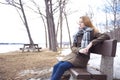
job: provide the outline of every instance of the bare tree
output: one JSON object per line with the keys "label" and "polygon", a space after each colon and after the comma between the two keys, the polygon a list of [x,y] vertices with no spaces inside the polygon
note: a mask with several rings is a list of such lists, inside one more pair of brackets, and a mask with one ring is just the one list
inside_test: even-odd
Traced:
{"label": "bare tree", "polygon": [[69,38],[70,48],[72,45],[72,43],[70,35],[70,31],[68,21],[67,15],[65,11],[64,10],[64,14],[65,18],[68,31]]}
{"label": "bare tree", "polygon": [[71,37],[70,33],[69,24],[67,16],[68,16],[66,10],[66,6],[69,0],[64,0],[63,3],[63,14],[65,18],[67,28],[68,32],[68,36],[70,45],[71,48],[72,45],[71,38],[70,35]]}
{"label": "bare tree", "polygon": [[94,13],[92,8],[91,5],[88,5],[89,9],[87,13],[86,11],[86,15],[90,17],[91,20],[94,16]]}
{"label": "bare tree", "polygon": [[56,44],[56,40],[55,31],[55,27],[53,15],[52,2],[52,0],[45,0],[46,12],[47,24],[48,30],[49,44],[49,49],[53,51],[57,51]]}
{"label": "bare tree", "polygon": [[[54,2],[57,3],[58,2],[59,3],[59,5],[54,6],[56,4],[52,3],[52,7],[54,7],[54,9],[52,9],[52,15],[54,15],[55,13],[57,13],[59,7],[59,12],[60,12],[60,18],[58,24],[60,24],[60,28],[61,30],[60,31],[61,32],[61,38],[60,39],[61,39],[61,45],[62,45],[62,21],[63,21],[63,16],[61,16],[61,15],[63,15],[63,9],[65,5],[65,2],[66,0],[64,0],[63,1],[61,0],[61,4],[60,1]],[[37,9],[37,11],[28,6],[29,9],[32,9],[36,13],[40,14],[41,18],[42,18],[45,27],[46,42],[47,42],[47,30],[46,30],[47,28],[46,28],[46,24],[44,20],[45,17],[47,19],[47,17],[44,14],[42,14],[42,12],[40,11],[40,8],[39,5],[33,0],[30,1],[33,2]],[[56,39],[56,42],[57,42],[57,33],[56,33],[56,36],[55,39]],[[58,27],[56,32],[58,31]],[[57,43],[56,43],[56,47],[57,47]],[[50,6],[50,3],[49,3],[49,6]],[[49,30],[48,30],[48,33],[49,33]],[[50,45],[50,42],[49,42],[49,45]],[[68,23],[67,26],[68,26]],[[67,16],[66,17],[67,18]],[[49,2],[49,1],[48,1]],[[50,7],[49,7],[50,8]],[[67,21],[67,20],[66,20]],[[58,26],[59,27],[59,26]],[[49,35],[49,34],[48,34]],[[50,39],[49,40],[50,40]]]}
{"label": "bare tree", "polygon": [[58,22],[56,35],[58,31],[59,26],[60,28],[60,48],[62,48],[63,40],[62,42],[63,38],[63,23],[64,19],[65,19],[67,27],[69,37],[68,37],[70,42],[70,46],[71,46],[71,42],[70,31],[67,17],[66,9],[66,5],[68,2],[68,0],[58,0],[59,8],[59,17]]}
{"label": "bare tree", "polygon": [[[34,44],[33,40],[31,36],[28,24],[27,20],[24,9],[23,4],[21,0],[19,0],[19,2],[12,0],[6,0],[7,3],[4,3],[0,2],[3,4],[9,5],[13,6],[18,9],[21,10],[23,16],[23,18],[19,12],[20,17],[24,24],[26,28],[28,35],[30,43],[32,46]],[[18,11],[18,10],[17,9],[17,11]]]}
{"label": "bare tree", "polygon": [[60,48],[62,48],[62,32],[63,20],[63,8],[64,6],[62,4],[62,0],[59,1],[59,6],[60,18]]}
{"label": "bare tree", "polygon": [[36,13],[39,14],[43,22],[45,30],[45,39],[46,43],[45,41],[46,47],[47,48],[48,47],[48,43],[47,42],[48,39],[47,36],[48,38],[47,34],[47,30],[46,21],[45,23],[46,16],[42,13],[40,8],[39,5],[40,4],[38,4],[33,0],[31,0],[31,1],[37,9],[38,10],[35,10],[29,6],[27,6],[27,7]]}
{"label": "bare tree", "polygon": [[[120,0],[110,0],[108,1],[108,0],[106,0],[107,1],[107,5],[105,4],[105,7],[104,10],[106,14],[108,14],[111,15],[111,17],[114,17],[111,19],[109,17],[106,16],[107,19],[106,19],[107,21],[106,21],[106,25],[108,25],[109,24],[113,26],[113,29],[111,33],[111,38],[117,39],[118,40],[119,39],[119,35],[120,33],[119,33],[120,31],[119,31],[118,30],[116,31],[117,28],[119,28],[119,25],[120,25],[119,21],[120,21]],[[109,20],[109,21],[108,20]],[[109,23],[108,23],[109,22]]]}
{"label": "bare tree", "polygon": [[24,22],[27,30],[30,42],[31,45],[35,44],[34,43],[32,39],[28,25],[27,19],[24,11],[23,5],[21,0],[19,0],[20,5],[22,13],[23,13],[23,17],[25,22]]}

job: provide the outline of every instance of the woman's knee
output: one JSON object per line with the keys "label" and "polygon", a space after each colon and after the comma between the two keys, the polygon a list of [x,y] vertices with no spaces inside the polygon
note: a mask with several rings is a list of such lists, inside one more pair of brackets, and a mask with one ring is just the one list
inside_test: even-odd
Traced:
{"label": "woman's knee", "polygon": [[60,65],[61,65],[62,62],[59,62],[52,67],[56,68]]}
{"label": "woman's knee", "polygon": [[53,68],[57,68],[58,66],[56,63],[53,67]]}
{"label": "woman's knee", "polygon": [[68,62],[64,62],[64,63],[59,65],[59,68],[67,70],[68,69],[72,67],[72,64]]}

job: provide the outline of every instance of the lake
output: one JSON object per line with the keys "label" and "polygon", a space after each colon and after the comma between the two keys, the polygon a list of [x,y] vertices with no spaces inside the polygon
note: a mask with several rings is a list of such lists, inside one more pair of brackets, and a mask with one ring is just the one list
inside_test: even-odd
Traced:
{"label": "lake", "polygon": [[[0,53],[4,53],[12,51],[14,51],[18,50],[23,47],[23,44],[7,44],[9,45],[6,44],[2,45],[1,43],[0,46]],[[45,48],[45,46],[42,42],[41,44],[40,42],[39,47]]]}
{"label": "lake", "polygon": [[23,45],[0,45],[0,53],[6,53],[7,52],[19,50],[19,48],[23,47]]}

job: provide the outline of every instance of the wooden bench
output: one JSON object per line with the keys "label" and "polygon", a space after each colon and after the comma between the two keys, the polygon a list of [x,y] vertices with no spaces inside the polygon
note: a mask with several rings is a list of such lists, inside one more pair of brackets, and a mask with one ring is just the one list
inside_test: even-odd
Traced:
{"label": "wooden bench", "polygon": [[116,52],[116,50],[117,40],[110,39],[112,40],[107,40],[103,42],[103,43],[96,46],[94,48],[92,52],[93,53],[102,55],[101,59],[100,70],[97,70],[96,68],[90,67],[88,64],[87,68],[71,68],[69,71],[71,75],[70,80],[113,80],[113,65],[114,59]]}
{"label": "wooden bench", "polygon": [[100,70],[98,70],[92,67],[88,66],[86,66],[88,67],[83,69],[81,68],[72,68],[69,70],[71,74],[71,76],[70,80],[113,80],[113,66],[114,58],[116,53],[116,49],[117,41],[115,40],[107,40],[103,42],[103,43],[96,46],[94,48],[92,52],[93,53],[102,55],[101,59]]}

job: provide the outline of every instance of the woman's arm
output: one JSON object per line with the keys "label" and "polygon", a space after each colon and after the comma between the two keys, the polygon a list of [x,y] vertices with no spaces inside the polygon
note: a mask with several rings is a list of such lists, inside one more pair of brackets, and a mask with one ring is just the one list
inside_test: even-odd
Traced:
{"label": "woman's arm", "polygon": [[91,41],[87,46],[87,47],[79,50],[80,53],[83,53],[87,55],[87,54],[89,50],[92,46],[93,45]]}
{"label": "woman's arm", "polygon": [[93,45],[94,46],[99,43],[103,42],[105,40],[109,40],[110,38],[110,36],[104,33],[100,34],[102,33],[96,33],[94,39],[91,41]]}
{"label": "woman's arm", "polygon": [[98,33],[95,35],[95,39],[94,39],[89,43],[87,47],[79,50],[80,54],[81,53],[87,54],[89,50],[92,46],[94,46],[99,43],[103,42],[105,40],[111,39],[110,38],[107,34],[103,33],[104,34]]}

